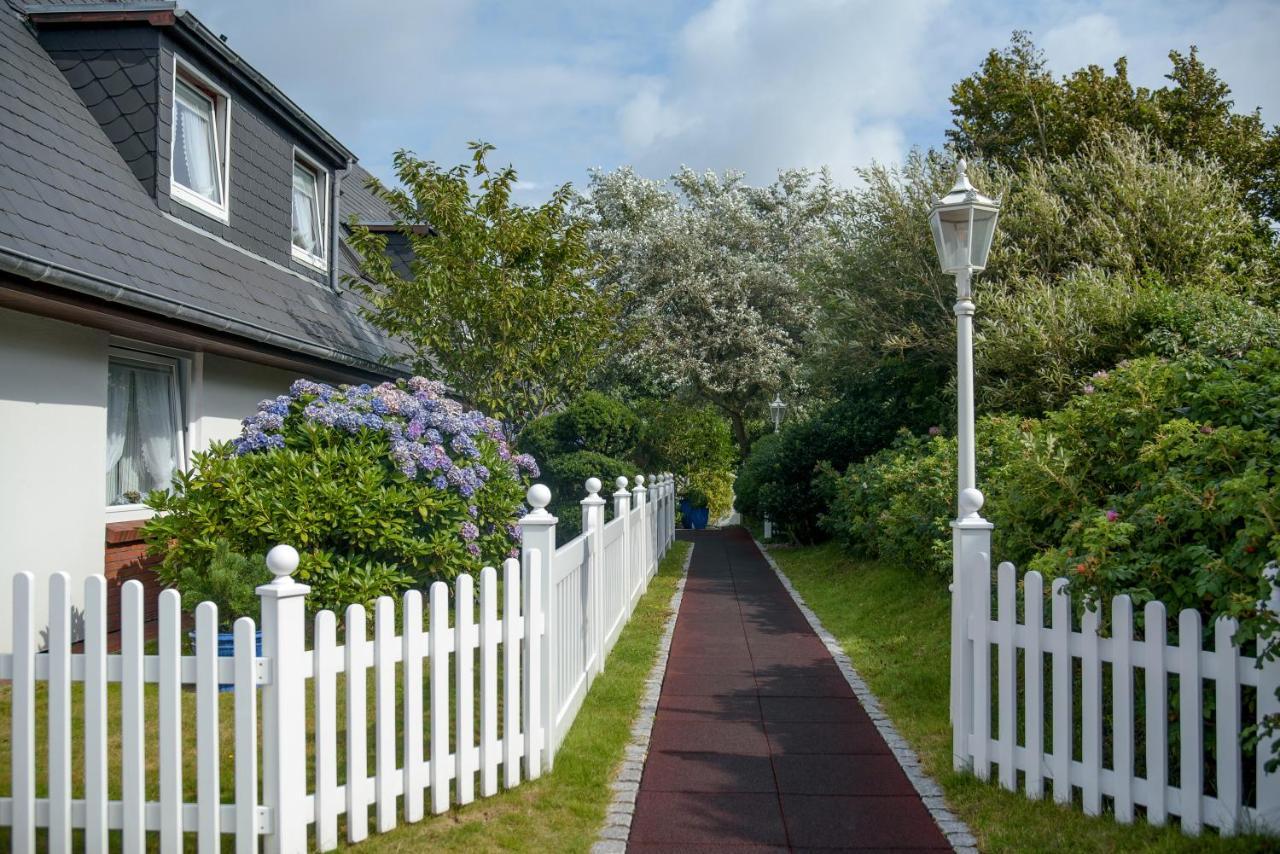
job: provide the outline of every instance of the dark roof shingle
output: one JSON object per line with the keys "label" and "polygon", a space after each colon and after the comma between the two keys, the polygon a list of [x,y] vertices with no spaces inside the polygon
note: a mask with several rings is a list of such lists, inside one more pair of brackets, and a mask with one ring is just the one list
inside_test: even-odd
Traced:
{"label": "dark roof shingle", "polygon": [[[186,321],[366,370],[374,369],[391,344],[359,315],[360,301],[347,291],[336,293],[310,279],[215,238],[162,213],[17,12],[7,3],[0,5],[0,258],[11,272],[40,264],[119,288],[118,302],[148,311],[178,312]],[[380,216],[385,209],[362,188],[366,174],[359,167],[344,186],[344,207],[361,218]]]}

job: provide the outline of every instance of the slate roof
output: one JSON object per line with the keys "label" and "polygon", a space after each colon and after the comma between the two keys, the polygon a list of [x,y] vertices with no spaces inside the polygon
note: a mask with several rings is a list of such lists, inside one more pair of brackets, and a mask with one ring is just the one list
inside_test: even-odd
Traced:
{"label": "slate roof", "polygon": [[[0,270],[101,296],[106,288],[116,302],[332,362],[384,374],[393,373],[377,363],[390,346],[384,336],[359,316],[360,301],[342,288],[338,294],[311,279],[227,244],[163,214],[23,20],[20,8],[9,0],[0,4]],[[343,184],[343,220],[351,212],[363,220],[385,219],[391,214],[362,187],[367,173],[358,168]],[[354,272],[350,251],[339,252],[340,272]]]}

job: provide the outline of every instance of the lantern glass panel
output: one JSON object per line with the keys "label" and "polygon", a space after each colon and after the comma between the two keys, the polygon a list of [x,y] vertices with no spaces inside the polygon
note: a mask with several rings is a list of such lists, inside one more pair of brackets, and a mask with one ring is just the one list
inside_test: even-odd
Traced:
{"label": "lantern glass panel", "polygon": [[971,263],[973,269],[980,270],[985,268],[994,233],[998,212],[993,210],[974,209],[973,216],[972,258]]}
{"label": "lantern glass panel", "polygon": [[969,268],[970,248],[970,208],[953,208],[936,211],[932,220],[936,248],[944,272],[952,273]]}

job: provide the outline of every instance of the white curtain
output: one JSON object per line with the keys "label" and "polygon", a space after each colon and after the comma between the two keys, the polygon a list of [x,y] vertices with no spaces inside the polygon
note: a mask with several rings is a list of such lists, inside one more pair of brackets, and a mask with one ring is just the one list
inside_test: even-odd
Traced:
{"label": "white curtain", "polygon": [[110,475],[122,457],[125,444],[129,407],[129,370],[123,366],[112,363],[109,367],[109,375],[107,408],[108,428],[106,458],[106,472]]}
{"label": "white curtain", "polygon": [[[177,148],[183,159],[181,166],[185,167],[185,176],[180,169],[176,174],[180,181],[192,190],[216,202],[221,200],[215,173],[213,140],[210,110],[206,102],[193,92],[177,99],[177,105],[179,146]],[[179,83],[179,94],[182,95],[183,85]]]}
{"label": "white curtain", "polygon": [[317,226],[315,211],[317,184],[314,176],[295,166],[293,178],[293,243],[305,251],[318,256]]}
{"label": "white curtain", "polygon": [[137,423],[143,462],[147,476],[144,491],[168,487],[177,462],[177,427],[174,417],[172,395],[172,375],[170,371],[140,369],[134,372],[137,412]]}

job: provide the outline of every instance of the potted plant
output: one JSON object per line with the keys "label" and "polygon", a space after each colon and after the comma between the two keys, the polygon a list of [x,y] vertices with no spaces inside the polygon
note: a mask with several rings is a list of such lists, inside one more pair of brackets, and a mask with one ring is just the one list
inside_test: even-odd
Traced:
{"label": "potted plant", "polygon": [[709,520],[708,497],[704,491],[697,487],[691,485],[686,490],[681,502],[681,512],[686,527],[693,529],[706,529]]}
{"label": "potted plant", "polygon": [[[184,610],[193,613],[200,603],[208,601],[216,605],[218,614],[218,656],[230,656],[234,655],[234,636],[232,628],[236,620],[242,616],[256,617],[259,611],[259,601],[255,588],[272,580],[263,560],[253,560],[232,550],[227,542],[219,540],[206,568],[187,567],[181,570],[175,580],[175,586],[182,596]],[[261,629],[256,632],[256,655],[261,655]],[[219,684],[219,691],[233,690],[230,683]],[[194,650],[197,634],[193,631],[189,633]]]}

